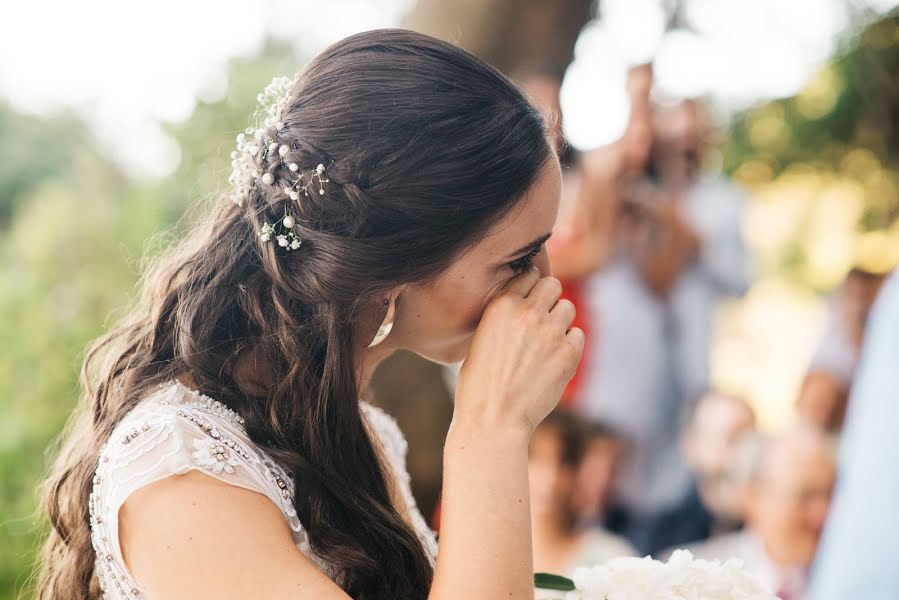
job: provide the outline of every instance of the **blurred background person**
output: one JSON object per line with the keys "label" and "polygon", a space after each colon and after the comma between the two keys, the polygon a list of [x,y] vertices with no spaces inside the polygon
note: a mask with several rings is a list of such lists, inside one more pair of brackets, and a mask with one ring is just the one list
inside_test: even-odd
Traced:
{"label": "blurred background person", "polygon": [[675,544],[701,539],[709,530],[701,521],[692,519],[696,506],[689,469],[679,451],[679,437],[692,409],[691,402],[709,387],[709,367],[714,311],[720,298],[742,294],[748,285],[747,256],[741,237],[742,192],[719,176],[702,174],[700,167],[708,131],[695,102],[687,101],[653,110],[650,103],[651,70],[641,67],[631,71],[627,84],[632,108],[631,123],[625,135],[624,168],[616,188],[621,197],[615,253],[607,266],[590,279],[586,293],[592,318],[599,323],[600,334],[590,337],[585,360],[590,361],[578,405],[586,416],[610,423],[630,441],[629,451],[623,462],[616,509],[610,514],[609,526],[628,537],[641,553],[650,553]]}
{"label": "blurred background person", "polygon": [[654,267],[648,267],[645,279],[658,296],[667,297],[674,317],[675,358],[681,394],[689,398],[697,398],[708,389],[709,381],[709,364],[716,306],[721,299],[742,296],[749,288],[749,257],[742,234],[743,218],[746,193],[715,169],[703,169],[703,163],[710,136],[708,121],[702,105],[695,99],[657,104],[653,112],[653,148],[648,166],[649,176],[662,190],[661,201],[648,206],[646,225],[652,232],[648,235],[671,236],[671,245],[660,244],[659,251],[650,254]]}
{"label": "blurred background person", "polygon": [[584,440],[584,455],[578,468],[575,496],[575,505],[581,525],[585,527],[593,527],[604,520],[620,460],[626,450],[626,441],[615,431],[603,423],[580,418]]}
{"label": "blurred background person", "polygon": [[584,527],[581,523],[584,497],[578,497],[578,477],[585,455],[587,430],[577,416],[563,408],[556,408],[536,430],[530,442],[528,467],[529,472],[534,568],[536,572],[549,572],[570,575],[576,567],[600,564],[616,557],[634,555],[634,550],[624,539],[594,526]]}
{"label": "blurred background person", "polygon": [[743,526],[744,516],[742,502],[744,480],[741,453],[747,439],[758,434],[754,412],[747,402],[739,397],[709,390],[697,401],[689,425],[685,430],[681,442],[682,451],[695,480],[695,508],[693,512],[685,514],[685,518],[691,518],[697,522],[697,531],[704,527],[702,538],[739,529]]}
{"label": "blurred background person", "polygon": [[724,560],[735,557],[743,560],[747,570],[783,600],[801,600],[806,598],[809,571],[824,525],[836,476],[836,460],[833,442],[827,434],[811,427],[800,427],[780,437],[758,441],[756,455],[752,462],[744,495],[746,526],[742,531],[714,537],[707,541],[688,547],[698,558]]}
{"label": "blurred background person", "polygon": [[857,266],[851,269],[830,302],[826,326],[807,372],[802,382],[796,404],[797,411],[801,419],[830,431],[837,431],[841,428],[846,412],[850,389],[864,340],[865,327],[869,313],[886,275],[869,271]]}
{"label": "blurred background person", "polygon": [[840,472],[832,510],[825,529],[820,552],[815,560],[810,598],[814,600],[842,600],[846,598],[864,598],[868,600],[892,600],[899,597],[899,571],[896,567],[896,557],[899,553],[899,521],[895,514],[899,501],[899,471],[895,467],[895,459],[899,454],[896,431],[899,426],[899,404],[896,400],[896,391],[899,387],[899,371],[896,366],[899,355],[899,273],[894,273],[886,282],[872,312],[840,447]]}

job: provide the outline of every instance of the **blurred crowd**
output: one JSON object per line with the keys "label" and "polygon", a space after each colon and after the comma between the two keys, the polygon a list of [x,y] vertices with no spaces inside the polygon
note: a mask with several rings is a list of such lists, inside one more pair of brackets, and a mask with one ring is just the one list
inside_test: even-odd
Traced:
{"label": "blurred crowd", "polygon": [[742,296],[750,286],[751,266],[741,235],[744,192],[715,170],[706,168],[711,136],[703,104],[695,100],[661,101],[651,97],[652,67],[645,64],[631,69],[626,82],[631,108],[627,129],[615,143],[579,154],[568,146],[563,137],[559,79],[534,72],[516,78],[548,120],[563,164],[563,197],[556,229],[548,245],[555,275],[563,281],[564,293],[578,307],[578,324],[588,335],[584,358],[558,409],[537,430],[529,451],[535,570],[571,574],[573,569],[623,555],[666,557],[673,549],[686,547],[701,559],[737,558],[783,600],[809,598],[810,579],[837,478],[837,446],[865,336],[865,324],[885,276],[854,268],[831,299],[827,326],[795,399],[796,426],[774,437],[761,433],[752,407],[745,399],[710,388],[709,366],[716,305],[724,299]]}

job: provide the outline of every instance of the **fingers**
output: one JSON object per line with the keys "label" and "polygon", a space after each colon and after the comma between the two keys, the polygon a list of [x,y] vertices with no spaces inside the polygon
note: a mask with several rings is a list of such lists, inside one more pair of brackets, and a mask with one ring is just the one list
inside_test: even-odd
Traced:
{"label": "fingers", "polygon": [[528,300],[532,302],[538,308],[548,312],[553,309],[561,296],[562,290],[562,286],[560,281],[553,277],[544,277],[535,284],[528,295]]}
{"label": "fingers", "polygon": [[534,266],[509,280],[501,290],[499,295],[504,294],[510,294],[524,298],[528,296],[532,289],[539,280],[539,271]]}
{"label": "fingers", "polygon": [[563,331],[567,331],[570,327],[575,318],[576,312],[574,304],[570,301],[566,299],[560,299],[555,305],[550,312],[550,317]]}
{"label": "fingers", "polygon": [[579,327],[574,327],[569,329],[565,336],[566,340],[578,354],[579,357],[583,350],[585,342],[585,334]]}

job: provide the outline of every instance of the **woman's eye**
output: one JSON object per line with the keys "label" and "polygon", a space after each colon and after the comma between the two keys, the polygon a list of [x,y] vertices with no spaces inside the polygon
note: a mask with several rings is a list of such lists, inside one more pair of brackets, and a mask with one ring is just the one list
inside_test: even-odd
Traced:
{"label": "woman's eye", "polygon": [[534,258],[540,254],[544,247],[544,243],[539,246],[534,248],[527,254],[515,260],[507,265],[516,273],[521,273],[532,266]]}

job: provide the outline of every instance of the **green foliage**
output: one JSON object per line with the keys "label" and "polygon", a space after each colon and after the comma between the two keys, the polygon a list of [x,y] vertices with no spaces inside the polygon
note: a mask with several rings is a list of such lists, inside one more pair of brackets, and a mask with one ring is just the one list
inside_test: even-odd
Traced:
{"label": "green foliage", "polygon": [[181,146],[182,162],[177,172],[165,181],[142,182],[129,179],[97,151],[85,127],[72,115],[44,119],[21,115],[0,106],[0,315],[0,516],[0,600],[28,596],[29,575],[46,526],[37,516],[36,489],[52,458],[53,441],[62,429],[78,398],[78,376],[85,349],[133,301],[141,258],[151,239],[164,242],[188,207],[224,189],[230,170],[230,154],[236,133],[245,128],[257,94],[276,74],[293,73],[298,61],[286,46],[270,44],[258,58],[233,61],[229,70],[229,88],[225,98],[215,103],[199,103],[191,120],[168,129]]}
{"label": "green foliage", "polygon": [[[850,266],[857,265],[875,271],[887,271],[899,258],[899,42],[899,12],[895,12],[863,28],[796,96],[761,104],[739,115],[732,124],[724,152],[725,170],[755,190],[755,209],[765,218],[756,220],[748,233],[757,242],[754,248],[767,273],[787,278],[820,290],[832,289]],[[789,234],[778,240],[775,232],[788,230]]]}

